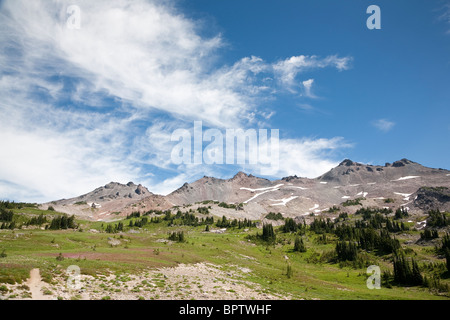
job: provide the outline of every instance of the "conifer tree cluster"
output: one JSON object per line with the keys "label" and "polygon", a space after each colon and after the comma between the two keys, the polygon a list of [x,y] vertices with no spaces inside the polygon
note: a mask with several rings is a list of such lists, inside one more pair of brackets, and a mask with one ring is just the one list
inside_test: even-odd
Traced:
{"label": "conifer tree cluster", "polygon": [[398,240],[392,237],[387,229],[376,230],[371,227],[353,227],[349,225],[341,225],[337,226],[334,232],[338,237],[342,241],[356,241],[361,249],[370,251],[377,250],[381,253],[388,254],[394,252],[400,248],[400,244]]}
{"label": "conifer tree cluster", "polygon": [[14,215],[13,211],[6,209],[0,207],[0,221],[5,222],[12,222],[13,220]]}
{"label": "conifer tree cluster", "polygon": [[0,227],[0,229],[7,229],[14,230],[16,228],[16,224],[15,221],[13,221],[9,223],[5,222],[3,222]]}
{"label": "conifer tree cluster", "polygon": [[115,233],[122,232],[124,229],[124,224],[122,222],[118,222],[120,223],[114,225],[114,228],[112,224],[108,224],[105,230],[105,232],[110,233]]}
{"label": "conifer tree cluster", "polygon": [[141,228],[147,224],[149,222],[147,217],[143,217],[142,219],[130,220],[128,226],[132,228],[132,227],[136,227]]}
{"label": "conifer tree cluster", "polygon": [[409,216],[407,209],[403,207],[399,208],[395,211],[395,214],[394,219],[397,220],[402,219]]}
{"label": "conifer tree cluster", "polygon": [[0,201],[0,210],[3,209],[13,209],[32,208],[36,208],[37,206],[37,204],[33,203],[25,203],[21,202],[17,203],[13,201],[12,202],[8,201]]}
{"label": "conifer tree cluster", "polygon": [[377,208],[359,208],[355,213],[355,215],[362,215],[363,219],[365,220],[369,220],[372,215],[379,214],[379,213],[387,215],[391,213],[392,213],[392,209],[384,208],[383,209]]}
{"label": "conifer tree cluster", "polygon": [[386,229],[390,232],[395,233],[409,230],[409,229],[403,222],[399,223],[394,221],[392,223],[390,219],[387,219],[386,224]]}
{"label": "conifer tree cluster", "polygon": [[400,247],[400,242],[396,239],[391,237],[388,231],[384,229],[380,230],[379,232],[371,228],[361,229],[360,235],[358,241],[360,248],[371,251],[373,250],[377,250],[384,254],[395,253]]}
{"label": "conifer tree cluster", "polygon": [[[337,223],[339,222],[348,220],[349,216],[348,218],[348,214],[347,212],[343,212],[339,214],[338,218],[336,218],[334,222]],[[333,209],[334,207],[330,209],[329,210],[330,213],[334,213]]]}
{"label": "conifer tree cluster", "polygon": [[294,233],[299,232],[300,234],[304,234],[306,231],[306,222],[302,223],[296,223],[294,219],[290,218],[286,218],[285,221],[284,225],[281,227],[281,231],[284,233]]}
{"label": "conifer tree cluster", "polygon": [[394,268],[394,281],[399,284],[406,285],[423,285],[423,278],[420,272],[417,262],[411,257],[411,263],[406,259],[404,255],[396,255],[393,260]]}
{"label": "conifer tree cluster", "polygon": [[271,220],[276,220],[274,221],[282,220],[284,219],[283,215],[280,213],[275,214],[274,212],[268,212],[270,213],[266,215],[265,218]]}
{"label": "conifer tree cluster", "polygon": [[355,221],[355,227],[360,228],[370,228],[379,229],[386,228],[390,232],[396,232],[405,231],[409,229],[403,222],[400,223],[392,220],[385,215],[392,213],[392,209],[382,209],[360,208],[355,214],[359,215],[359,213],[363,217],[362,221]]}
{"label": "conifer tree cluster", "polygon": [[273,228],[272,224],[264,224],[263,227],[263,231],[261,236],[259,237],[264,241],[270,243],[274,243],[276,240],[276,235]]}
{"label": "conifer tree cluster", "polygon": [[294,245],[294,249],[292,249],[296,252],[306,252],[307,250],[307,249],[303,241],[303,238],[298,236],[295,239]]}
{"label": "conifer tree cluster", "polygon": [[69,217],[65,214],[60,216],[55,216],[52,220],[49,227],[50,230],[69,229],[74,229],[77,227],[75,223],[75,216],[73,216],[73,215]]}
{"label": "conifer tree cluster", "polygon": [[36,217],[33,217],[29,220],[26,223],[27,226],[31,225],[35,225],[40,226],[48,222],[46,216],[42,214],[41,214]]}
{"label": "conifer tree cluster", "polygon": [[442,242],[440,250],[441,253],[444,253],[446,249],[449,249],[450,251],[450,234],[448,233],[446,233],[442,238]]}
{"label": "conifer tree cluster", "polygon": [[310,225],[310,230],[316,233],[316,234],[329,233],[333,232],[334,226],[334,224],[330,218],[325,219],[327,220],[319,219],[314,219],[314,220]]}
{"label": "conifer tree cluster", "polygon": [[339,261],[354,261],[357,259],[358,249],[356,243],[352,242],[342,241],[338,241],[336,245],[335,252],[336,250],[337,257]]}
{"label": "conifer tree cluster", "polygon": [[229,220],[224,216],[216,222],[216,226],[219,228],[239,228],[237,229],[256,227],[256,223],[250,220],[251,219],[237,220],[238,219]]}
{"label": "conifer tree cluster", "polygon": [[444,253],[445,253],[446,264],[447,270],[449,273],[450,271],[450,249],[446,248]]}
{"label": "conifer tree cluster", "polygon": [[209,208],[207,207],[198,207],[197,210],[199,213],[204,214],[205,214],[205,215],[210,213],[209,210]]}
{"label": "conifer tree cluster", "polygon": [[234,204],[228,204],[224,202],[221,202],[217,205],[220,207],[228,209],[236,209],[236,205]]}
{"label": "conifer tree cluster", "polygon": [[136,211],[134,212],[133,212],[129,215],[127,215],[127,219],[138,218],[140,218],[141,214],[140,212]]}
{"label": "conifer tree cluster", "polygon": [[172,241],[179,242],[184,242],[186,241],[185,236],[183,231],[177,231],[179,232],[174,232],[170,233],[168,239]]}
{"label": "conifer tree cluster", "polygon": [[427,240],[439,238],[439,235],[437,230],[432,230],[428,228],[427,228],[422,232],[420,234],[420,238],[423,240]]}
{"label": "conifer tree cluster", "polygon": [[446,213],[442,212],[438,210],[430,210],[429,212],[428,210],[427,226],[430,227],[445,227],[450,225],[450,219],[448,219]]}

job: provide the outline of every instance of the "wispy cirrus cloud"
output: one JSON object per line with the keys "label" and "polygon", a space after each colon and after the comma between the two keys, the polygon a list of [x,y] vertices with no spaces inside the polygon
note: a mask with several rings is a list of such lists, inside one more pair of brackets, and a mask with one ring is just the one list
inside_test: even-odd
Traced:
{"label": "wispy cirrus cloud", "polygon": [[319,69],[329,67],[333,67],[340,71],[347,70],[351,67],[352,57],[339,57],[335,55],[322,58],[315,56],[309,56],[301,55],[291,57],[285,60],[280,61],[274,64],[274,71],[278,80],[290,90],[292,91],[296,84],[297,76],[301,73],[310,70]]}
{"label": "wispy cirrus cloud", "polygon": [[395,126],[395,122],[385,119],[378,119],[374,121],[373,120],[372,124],[374,127],[381,131],[386,133],[387,132],[391,131],[394,127]]}
{"label": "wispy cirrus cloud", "polygon": [[450,1],[446,0],[443,4],[439,9],[439,11],[438,20],[443,22],[447,24],[449,27],[448,31],[447,29],[447,34],[450,34]]}

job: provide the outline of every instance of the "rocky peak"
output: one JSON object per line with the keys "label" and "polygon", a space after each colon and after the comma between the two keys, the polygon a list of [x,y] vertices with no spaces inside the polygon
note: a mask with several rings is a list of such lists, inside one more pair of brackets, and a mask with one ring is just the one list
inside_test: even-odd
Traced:
{"label": "rocky peak", "polygon": [[349,159],[346,159],[342,161],[339,165],[340,166],[350,167],[351,166],[362,166],[362,164],[355,162]]}
{"label": "rocky peak", "polygon": [[237,173],[231,180],[242,179],[247,178],[248,176],[248,175],[241,171]]}
{"label": "rocky peak", "polygon": [[284,177],[280,180],[284,181],[289,182],[293,180],[299,179],[300,178],[296,175],[292,176]]}
{"label": "rocky peak", "polygon": [[135,192],[135,193],[139,195],[144,194],[148,191],[147,189],[140,184],[139,184],[136,189]]}
{"label": "rocky peak", "polygon": [[107,184],[103,187],[106,189],[113,189],[116,185],[120,184],[116,182],[111,182]]}
{"label": "rocky peak", "polygon": [[385,167],[403,167],[409,164],[413,164],[414,162],[405,158],[402,159],[394,162],[392,164],[388,163],[385,164]]}
{"label": "rocky peak", "polygon": [[340,166],[351,166],[355,163],[354,162],[348,159],[346,159],[342,161],[339,165]]}

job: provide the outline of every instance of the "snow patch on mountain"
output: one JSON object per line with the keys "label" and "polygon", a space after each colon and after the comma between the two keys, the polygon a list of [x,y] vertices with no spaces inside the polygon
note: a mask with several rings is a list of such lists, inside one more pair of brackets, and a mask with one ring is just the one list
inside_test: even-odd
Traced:
{"label": "snow patch on mountain", "polygon": [[401,177],[395,180],[390,180],[393,181],[398,181],[407,180],[411,179],[420,178],[420,176],[404,176],[406,177]]}
{"label": "snow patch on mountain", "polygon": [[268,193],[266,192],[271,192],[279,190],[279,188],[275,189],[272,189],[264,191],[255,195],[251,198],[243,202],[245,204],[253,200],[263,194]]}
{"label": "snow patch on mountain", "polygon": [[278,200],[271,199],[271,201],[277,202],[281,202],[282,203],[271,204],[271,206],[278,206],[283,205],[281,206],[286,206],[287,203],[299,197],[297,196],[291,196],[291,197]]}
{"label": "snow patch on mountain", "polygon": [[243,190],[247,190],[253,193],[254,192],[259,191],[263,191],[268,190],[275,189],[279,188],[285,184],[278,184],[278,185],[270,187],[264,188],[253,189],[249,188],[242,187],[239,189]]}

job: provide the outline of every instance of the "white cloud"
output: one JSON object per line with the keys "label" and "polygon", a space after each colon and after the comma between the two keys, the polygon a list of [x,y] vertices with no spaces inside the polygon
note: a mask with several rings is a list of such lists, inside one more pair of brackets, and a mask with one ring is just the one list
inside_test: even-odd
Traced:
{"label": "white cloud", "polygon": [[[186,181],[206,171],[215,176],[214,167],[174,166],[170,161],[170,136],[175,128],[191,127],[194,120],[201,120],[210,127],[225,128],[249,127],[260,121],[269,121],[275,111],[259,109],[259,104],[283,89],[293,90],[298,77],[303,71],[331,67],[340,71],[348,69],[352,58],[332,56],[321,58],[314,56],[295,56],[281,61],[267,62],[257,56],[245,57],[228,66],[216,66],[216,53],[224,45],[220,35],[209,38],[202,37],[197,22],[189,19],[165,2],[139,0],[79,1],[53,0],[5,0],[0,3],[0,124],[0,191],[4,197],[30,201],[45,201],[78,195],[111,181],[126,183],[131,180],[146,184],[152,191],[166,193],[178,187],[181,181]],[[324,141],[290,140],[281,142],[286,172],[298,168],[295,173],[315,174],[331,164],[322,158],[324,150],[331,146],[339,147],[339,142],[330,140],[323,148],[315,149]],[[81,30],[71,30],[66,27],[66,7],[75,3],[81,10]],[[144,166],[152,166],[172,173],[173,177],[160,181],[156,176],[144,171]],[[312,82],[302,84],[310,95]],[[287,146],[301,150],[288,152]]]}
{"label": "white cloud", "polygon": [[[85,193],[110,181],[129,181],[138,176],[138,170],[127,163],[122,163],[114,152],[114,144],[104,145],[99,144],[97,138],[89,139],[89,135],[81,140],[71,133],[54,136],[51,131],[29,132],[13,127],[9,127],[2,123],[2,129],[0,133],[0,141],[5,154],[0,157],[0,175],[2,179],[13,184],[8,191],[3,189],[2,196],[13,199],[21,196],[23,190],[32,190],[36,198],[25,200],[30,201],[57,199],[67,196],[74,196]],[[91,140],[92,144],[79,145],[81,141],[85,143]]]}
{"label": "white cloud", "polygon": [[287,176],[294,175],[311,178],[317,177],[336,166],[338,162],[331,160],[333,154],[339,150],[352,147],[352,145],[344,141],[344,139],[340,137],[329,139],[290,139],[280,140],[280,176]]}
{"label": "white cloud", "polygon": [[315,96],[316,95],[312,94],[312,86],[314,82],[314,79],[309,79],[304,81],[303,80],[302,84],[304,88],[304,92],[305,96],[306,96],[310,98],[314,98]]}
{"label": "white cloud", "polygon": [[395,125],[395,123],[386,119],[379,119],[372,122],[372,125],[381,131],[386,132],[390,132],[388,131],[392,130]]}
{"label": "white cloud", "polygon": [[298,74],[305,71],[315,69],[319,69],[329,67],[334,67],[340,71],[350,69],[350,63],[352,59],[349,57],[340,58],[336,56],[329,56],[325,58],[320,58],[316,56],[309,56],[301,55],[299,56],[294,56],[292,57],[274,64],[274,70],[278,80],[292,90],[295,85],[295,81]]}
{"label": "white cloud", "polygon": [[[439,11],[441,12],[439,16],[438,15],[438,20],[448,24],[449,26],[450,24],[450,1],[447,0],[442,6]],[[450,29],[446,31],[448,32],[446,33],[450,34]]]}
{"label": "white cloud", "polygon": [[[347,142],[341,137],[336,137],[329,139],[316,139],[312,138],[292,139],[280,139],[278,149],[278,162],[272,162],[270,158],[263,162],[268,164],[262,166],[260,162],[258,165],[246,165],[241,167],[241,170],[247,171],[257,175],[261,175],[261,169],[264,168],[264,171],[269,173],[263,175],[278,179],[282,177],[295,175],[303,177],[316,178],[339,164],[339,162],[331,160],[335,154],[344,149],[353,147],[353,145]],[[270,151],[270,144],[268,148]]]}

